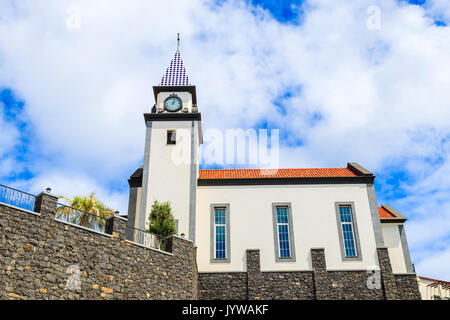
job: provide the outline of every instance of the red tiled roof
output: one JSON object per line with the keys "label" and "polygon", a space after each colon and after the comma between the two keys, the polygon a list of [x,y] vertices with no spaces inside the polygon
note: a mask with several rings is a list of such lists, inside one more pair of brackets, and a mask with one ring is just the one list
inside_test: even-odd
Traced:
{"label": "red tiled roof", "polygon": [[388,211],[384,208],[382,207],[378,207],[379,215],[380,218],[395,218],[395,215],[394,215]]}
{"label": "red tiled roof", "polygon": [[247,179],[270,178],[306,178],[329,177],[356,177],[358,175],[348,168],[295,168],[293,169],[208,169],[200,170],[199,179]]}
{"label": "red tiled roof", "polygon": [[419,277],[420,279],[436,282],[441,283],[446,286],[450,286],[450,282],[442,280],[439,280],[431,278],[420,276]]}

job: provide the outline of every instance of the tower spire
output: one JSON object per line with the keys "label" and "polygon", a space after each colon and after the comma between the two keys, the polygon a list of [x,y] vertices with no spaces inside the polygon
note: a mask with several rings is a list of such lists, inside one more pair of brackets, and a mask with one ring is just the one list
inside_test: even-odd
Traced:
{"label": "tower spire", "polygon": [[177,50],[175,53],[174,57],[171,61],[169,66],[164,74],[160,83],[160,86],[184,86],[189,85],[189,80],[184,66],[181,57],[179,49],[180,47],[180,33],[177,33]]}

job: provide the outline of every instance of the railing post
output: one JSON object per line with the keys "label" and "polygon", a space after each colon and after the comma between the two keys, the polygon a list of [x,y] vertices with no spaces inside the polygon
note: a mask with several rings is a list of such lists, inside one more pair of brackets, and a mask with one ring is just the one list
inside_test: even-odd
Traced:
{"label": "railing post", "polygon": [[125,218],[120,217],[117,215],[113,215],[115,216],[112,216],[106,220],[105,232],[109,234],[113,235],[113,237],[118,238],[122,240],[126,240],[126,231],[127,219]]}
{"label": "railing post", "polygon": [[166,252],[170,252],[173,253],[174,239],[174,237],[172,236],[167,238],[162,241],[164,244],[164,249]]}
{"label": "railing post", "polygon": [[47,218],[54,219],[55,212],[57,208],[58,197],[54,195],[53,195],[46,191],[45,191],[37,195],[36,198],[35,204],[34,211],[41,214],[41,216]]}
{"label": "railing post", "polygon": [[110,234],[114,233],[113,232],[114,222],[114,217],[110,217],[106,219],[105,224],[105,233]]}

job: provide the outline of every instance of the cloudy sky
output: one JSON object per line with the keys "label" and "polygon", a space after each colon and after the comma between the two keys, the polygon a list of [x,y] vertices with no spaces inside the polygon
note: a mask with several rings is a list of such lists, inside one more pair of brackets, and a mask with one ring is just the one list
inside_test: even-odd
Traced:
{"label": "cloudy sky", "polygon": [[143,162],[144,134],[143,112],[149,112],[153,104],[152,87],[158,83],[176,49],[176,33],[181,31],[181,51],[191,82],[197,86],[198,99],[204,128],[280,128],[281,167],[314,167],[345,166],[348,161],[357,161],[377,174],[376,185],[379,204],[389,204],[409,218],[406,228],[413,261],[420,275],[450,280],[450,41],[450,0],[398,1],[391,0],[221,1],[180,0],[168,1],[130,0],[0,0],[0,183],[37,193],[50,186],[56,194],[70,196],[94,191],[110,206],[126,214],[128,189],[127,178]]}

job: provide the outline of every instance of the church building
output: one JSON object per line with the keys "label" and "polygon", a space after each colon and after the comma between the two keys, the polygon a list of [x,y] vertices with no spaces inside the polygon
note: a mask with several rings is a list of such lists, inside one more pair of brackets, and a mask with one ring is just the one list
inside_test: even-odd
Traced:
{"label": "church building", "polygon": [[129,180],[130,187],[128,225],[132,229],[146,230],[152,203],[170,201],[176,221],[178,236],[192,241],[197,248],[198,286],[200,299],[242,299],[245,289],[249,298],[274,299],[299,299],[317,297],[351,299],[419,298],[415,273],[408,247],[404,224],[406,218],[388,205],[378,205],[374,184],[375,175],[358,163],[350,162],[335,168],[281,168],[267,174],[258,169],[199,169],[199,149],[203,142],[201,105],[197,105],[196,87],[190,83],[178,49],[159,85],[153,87],[155,103],[150,112],[144,114],[146,130],[145,137],[144,164],[132,174]]}

